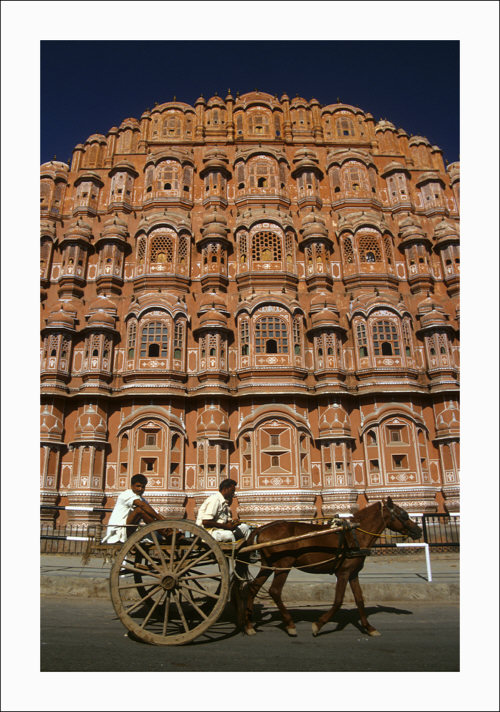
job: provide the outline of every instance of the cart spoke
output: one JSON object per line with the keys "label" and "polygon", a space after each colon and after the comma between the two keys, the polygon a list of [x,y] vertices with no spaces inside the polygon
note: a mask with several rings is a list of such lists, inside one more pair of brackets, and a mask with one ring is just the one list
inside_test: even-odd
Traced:
{"label": "cart spoke", "polygon": [[140,553],[154,568],[159,569],[158,563],[151,558],[147,551],[144,550],[142,546],[138,543],[137,542],[136,547],[136,548]]}
{"label": "cart spoke", "polygon": [[151,617],[153,613],[157,607],[163,600],[166,592],[164,591],[158,598],[154,603],[153,605],[146,616],[143,621],[140,625],[140,627],[144,629],[145,626]]}
{"label": "cart spoke", "polygon": [[150,575],[157,578],[162,574],[158,574],[154,573],[145,568],[139,568],[134,563],[134,565],[128,562],[123,562],[123,567],[120,572],[122,575],[128,573],[137,573],[143,575]]}
{"label": "cart spoke", "polygon": [[180,568],[192,551],[195,545],[199,540],[199,536],[196,536],[193,541],[190,545],[188,549],[185,551],[182,557],[177,563],[175,570],[179,568]]}
{"label": "cart spoke", "polygon": [[183,595],[186,599],[193,607],[198,613],[205,620],[209,618],[197,604],[189,592],[186,587],[181,584],[182,588],[182,591],[180,591],[180,595]]}
{"label": "cart spoke", "polygon": [[143,587],[147,587],[157,585],[157,581],[144,581],[142,580],[138,582],[123,584],[119,584],[118,587],[119,591],[132,588]]}
{"label": "cart spoke", "polygon": [[163,624],[163,630],[162,635],[165,637],[167,633],[168,618],[169,614],[170,602],[170,593],[171,592],[167,591],[167,595],[165,603],[165,608]]}
{"label": "cart spoke", "polygon": [[202,588],[198,589],[191,587],[183,582],[182,583],[183,587],[187,589],[196,593],[203,593],[203,596],[204,595],[217,600],[219,596],[208,591]]}
{"label": "cart spoke", "polygon": [[145,596],[133,604],[128,608],[125,609],[125,613],[129,614],[136,609],[143,603],[150,598],[157,592],[162,589],[158,584]]}
{"label": "cart spoke", "polygon": [[172,594],[173,599],[176,606],[179,612],[184,628],[186,632],[189,632],[189,627],[186,621],[184,613],[182,609],[182,606],[180,602],[179,597],[176,591],[173,591]]}
{"label": "cart spoke", "polygon": [[161,560],[161,564],[166,567],[166,562],[165,557],[158,539],[156,531],[151,531],[151,535],[153,539],[155,547],[155,549],[158,553]]}
{"label": "cart spoke", "polygon": [[196,559],[192,562],[188,563],[190,564],[176,573],[180,575],[189,569],[190,569],[197,565],[201,562],[209,563],[206,559],[210,556],[214,557],[212,563],[216,562],[213,551],[209,549]]}

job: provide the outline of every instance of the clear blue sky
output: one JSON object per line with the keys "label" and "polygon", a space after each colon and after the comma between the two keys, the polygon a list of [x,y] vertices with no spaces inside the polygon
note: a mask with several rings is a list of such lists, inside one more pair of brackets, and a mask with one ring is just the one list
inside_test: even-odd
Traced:
{"label": "clear blue sky", "polygon": [[285,91],[291,98],[297,94],[309,100],[314,97],[322,104],[334,103],[337,98],[373,114],[375,119],[386,118],[409,133],[426,136],[432,144],[440,146],[449,163],[459,159],[459,41],[41,41],[41,163],[56,157],[66,162],[77,143],[83,143],[91,133],[104,133],[127,117],[139,118],[145,109],[174,98],[192,104],[201,93],[208,98],[216,92],[224,97],[228,89],[242,93],[256,89],[280,96]]}

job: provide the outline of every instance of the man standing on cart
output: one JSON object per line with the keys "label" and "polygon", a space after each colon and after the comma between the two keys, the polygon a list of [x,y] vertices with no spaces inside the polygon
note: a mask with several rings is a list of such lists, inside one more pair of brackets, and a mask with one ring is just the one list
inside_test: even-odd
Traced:
{"label": "man standing on cart", "polygon": [[224,479],[219,486],[219,492],[209,496],[202,504],[199,509],[196,521],[197,525],[205,528],[215,540],[222,542],[232,542],[242,539],[247,539],[250,533],[251,529],[249,525],[240,522],[239,519],[233,520],[231,513],[229,508],[232,502],[234,496],[237,483],[231,479]]}

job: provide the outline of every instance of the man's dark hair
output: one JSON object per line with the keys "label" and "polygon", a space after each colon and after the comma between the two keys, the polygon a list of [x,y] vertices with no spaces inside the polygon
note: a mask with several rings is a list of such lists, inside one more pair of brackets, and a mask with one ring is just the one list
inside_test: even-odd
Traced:
{"label": "man's dark hair", "polygon": [[140,482],[142,484],[147,485],[147,477],[142,474],[135,474],[131,479],[131,483],[132,485],[136,483],[136,482]]}
{"label": "man's dark hair", "polygon": [[221,481],[219,485],[219,491],[222,492],[222,490],[227,488],[233,485],[236,486],[237,482],[232,479],[228,478]]}

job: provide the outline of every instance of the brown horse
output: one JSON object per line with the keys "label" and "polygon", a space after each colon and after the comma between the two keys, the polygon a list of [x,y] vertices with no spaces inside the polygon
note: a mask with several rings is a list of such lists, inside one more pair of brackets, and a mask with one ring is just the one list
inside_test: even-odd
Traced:
{"label": "brown horse", "polygon": [[[269,546],[261,549],[261,568],[255,579],[244,586],[242,592],[246,602],[242,604],[243,629],[250,636],[256,632],[251,621],[254,599],[261,587],[274,570],[274,577],[269,592],[279,609],[288,635],[297,636],[295,625],[281,598],[281,592],[291,568],[299,568],[308,573],[335,573],[337,580],[333,606],[312,625],[313,636],[317,635],[324,624],[328,622],[341,606],[344,598],[347,582],[351,586],[362,624],[369,635],[376,636],[381,634],[368,622],[358,576],[364,564],[367,552],[386,527],[414,539],[420,538],[422,532],[419,526],[410,519],[406,511],[395,504],[388,498],[385,502],[379,501],[357,512],[350,521],[359,525],[351,529],[346,522],[345,530],[339,533],[334,532],[289,543],[273,545],[273,541],[301,535],[307,532],[326,531],[331,525],[318,525],[289,521],[272,522],[253,531],[245,545],[270,542]],[[235,572],[240,579],[248,576],[248,554],[241,553]]]}

